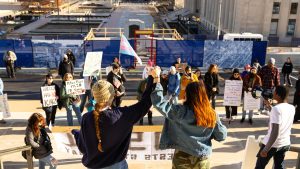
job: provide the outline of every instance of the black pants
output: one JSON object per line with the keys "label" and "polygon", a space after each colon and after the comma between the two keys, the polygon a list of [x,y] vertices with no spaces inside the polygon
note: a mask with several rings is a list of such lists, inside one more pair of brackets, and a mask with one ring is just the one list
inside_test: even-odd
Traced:
{"label": "black pants", "polygon": [[46,122],[49,127],[50,123],[50,121],[53,126],[55,123],[55,117],[57,109],[57,106],[52,106],[50,107],[43,107],[44,112],[45,110],[46,118]]}
{"label": "black pants", "polygon": [[[152,123],[152,114],[153,114],[151,110],[149,110],[147,114],[148,114],[148,124],[151,125]],[[142,126],[143,123],[143,118],[141,118],[139,122]]]}
{"label": "black pants", "polygon": [[290,85],[291,85],[290,74],[291,73],[284,73],[283,76],[283,82],[285,85],[286,82],[286,78],[288,83]]}
{"label": "black pants", "polygon": [[12,62],[13,63],[7,62],[6,63],[6,67],[7,75],[9,78],[14,77],[15,77],[14,63]]}
{"label": "black pants", "polygon": [[257,155],[257,160],[255,169],[264,169],[267,164],[268,164],[269,160],[273,157],[274,161],[274,169],[283,169],[285,168],[284,163],[285,153],[289,150],[290,146],[285,146],[278,148],[271,148],[268,153],[267,156],[268,157],[262,157],[260,156],[260,152],[262,151],[265,146],[266,145],[262,145]]}
{"label": "black pants", "polygon": [[232,116],[237,116],[237,106],[225,106],[226,112],[226,118],[230,118]]}
{"label": "black pants", "polygon": [[120,106],[122,102],[122,98],[120,97],[115,97],[113,101],[112,106],[113,108],[120,107]]}

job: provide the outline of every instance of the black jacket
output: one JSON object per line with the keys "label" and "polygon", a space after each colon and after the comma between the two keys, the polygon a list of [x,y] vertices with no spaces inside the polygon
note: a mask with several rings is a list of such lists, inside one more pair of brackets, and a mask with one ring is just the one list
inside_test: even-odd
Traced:
{"label": "black jacket", "polygon": [[[219,93],[218,82],[218,74],[214,73],[211,73],[207,72],[206,74],[205,72],[204,81],[206,87],[207,93],[209,96],[213,94],[217,94]],[[212,91],[212,88],[217,88],[217,91],[215,92]]]}
{"label": "black jacket", "polygon": [[72,52],[70,53],[65,54],[68,56],[68,60],[70,60],[73,64],[75,66],[76,59],[73,53]]}
{"label": "black jacket", "polygon": [[[126,82],[126,78],[124,74],[119,74],[117,75],[115,74],[111,71],[107,76],[107,81],[111,83],[113,85],[116,92],[118,91],[121,92],[125,92],[125,89],[123,83]],[[118,87],[116,86],[115,86],[114,82],[118,80],[121,84],[122,85]]]}
{"label": "black jacket", "polygon": [[61,61],[59,65],[59,69],[58,72],[61,77],[62,77],[67,73],[71,73],[73,76],[74,71],[74,67],[72,62],[68,61],[69,62],[65,62]]}
{"label": "black jacket", "polygon": [[285,62],[282,68],[282,73],[284,74],[288,74],[292,73],[293,68],[293,64],[291,63]]}

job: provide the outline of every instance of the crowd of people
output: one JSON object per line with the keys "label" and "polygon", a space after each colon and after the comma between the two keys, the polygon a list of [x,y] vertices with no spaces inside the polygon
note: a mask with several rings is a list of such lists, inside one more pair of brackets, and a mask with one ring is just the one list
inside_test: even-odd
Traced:
{"label": "crowd of people", "polygon": [[[163,70],[149,61],[143,73],[143,78],[138,87],[138,102],[130,106],[121,107],[122,97],[126,95],[124,84],[126,77],[123,72],[119,59],[115,57],[111,65],[112,69],[108,74],[106,80],[97,80],[95,76],[81,77],[88,81],[89,86],[81,97],[66,93],[66,81],[73,80],[74,63],[66,54],[61,64],[66,65],[61,67],[59,73],[63,80],[61,87],[53,82],[53,75],[47,74],[44,86],[55,86],[56,95],[59,106],[43,107],[46,115],[46,121],[40,114],[36,113],[29,118],[26,132],[25,143],[33,147],[33,156],[39,160],[40,168],[44,167],[46,163],[52,168],[56,168],[57,160],[51,156],[52,149],[43,144],[47,138],[43,131],[46,125],[55,124],[55,116],[57,108],[65,107],[67,114],[67,121],[69,126],[73,125],[72,111],[74,110],[81,128],[77,130],[72,130],[77,146],[83,155],[82,162],[87,168],[126,169],[128,165],[125,159],[129,148],[131,135],[135,123],[143,124],[143,117],[148,114],[148,125],[153,125],[151,106],[164,116],[165,121],[160,141],[159,149],[175,149],[171,168],[210,168],[210,158],[212,151],[212,145],[211,140],[224,141],[227,136],[227,130],[220,120],[228,121],[232,120],[233,116],[237,116],[237,106],[225,106],[226,116],[221,120],[216,110],[216,98],[220,91],[219,86],[219,80],[218,65],[211,64],[203,77],[201,72],[198,68],[193,72],[191,66],[181,63],[180,57],[169,69]],[[294,104],[297,108],[287,103],[287,99],[289,91],[284,80],[284,85],[280,85],[280,77],[278,69],[275,65],[275,59],[271,58],[266,66],[261,67],[258,63],[254,62],[252,66],[246,64],[244,72],[240,73],[238,68],[233,69],[232,74],[228,80],[243,81],[243,92],[251,92],[258,90],[274,93],[272,99],[278,103],[274,106],[269,99],[262,99],[261,108],[269,112],[270,118],[268,132],[258,153],[257,158],[256,169],[261,169],[265,167],[270,159],[274,156],[275,168],[284,168],[284,156],[290,145],[290,137],[292,124],[300,119],[300,102],[297,98],[300,94],[300,79],[296,83],[296,89]],[[289,77],[293,67],[289,58],[281,71],[287,79],[288,85],[292,86]],[[253,110],[249,110],[249,123],[253,124]],[[245,122],[246,112],[243,107],[241,123]],[[89,112],[82,115],[85,106]],[[87,97],[89,101],[85,105]]]}

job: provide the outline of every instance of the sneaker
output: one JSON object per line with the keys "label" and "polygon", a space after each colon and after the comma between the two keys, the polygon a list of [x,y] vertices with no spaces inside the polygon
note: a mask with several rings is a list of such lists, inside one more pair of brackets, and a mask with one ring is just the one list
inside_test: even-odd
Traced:
{"label": "sneaker", "polygon": [[221,120],[225,122],[231,121],[230,120],[230,119],[225,117],[224,116]]}
{"label": "sneaker", "polygon": [[242,118],[240,122],[241,123],[243,123],[245,119],[246,118]]}
{"label": "sneaker", "polygon": [[0,124],[6,124],[6,122],[3,118],[1,121],[0,119]]}
{"label": "sneaker", "polygon": [[283,85],[286,86],[285,82]]}
{"label": "sneaker", "polygon": [[253,122],[252,119],[249,119],[249,122],[252,126]]}

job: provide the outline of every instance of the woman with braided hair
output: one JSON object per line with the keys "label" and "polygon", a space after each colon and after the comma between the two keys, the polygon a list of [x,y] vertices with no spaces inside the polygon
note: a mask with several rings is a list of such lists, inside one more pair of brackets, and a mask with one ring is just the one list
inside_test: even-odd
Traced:
{"label": "woman with braided hair", "polygon": [[[106,169],[127,169],[128,167],[126,160],[125,161],[130,142],[133,125],[146,115],[152,104],[150,96],[151,93],[154,88],[153,83],[153,79],[158,79],[159,76],[155,77],[149,76],[147,86],[141,100],[137,103],[130,106],[111,108],[112,103],[115,95],[115,91],[112,84],[104,80],[100,80],[92,86],[92,91],[95,101],[96,101],[95,110],[87,113],[82,117],[81,127],[80,131],[76,130],[72,130],[78,147],[80,151],[83,155],[82,162],[85,167],[93,169],[105,168]],[[155,68],[155,71],[159,72],[160,68]]]}

